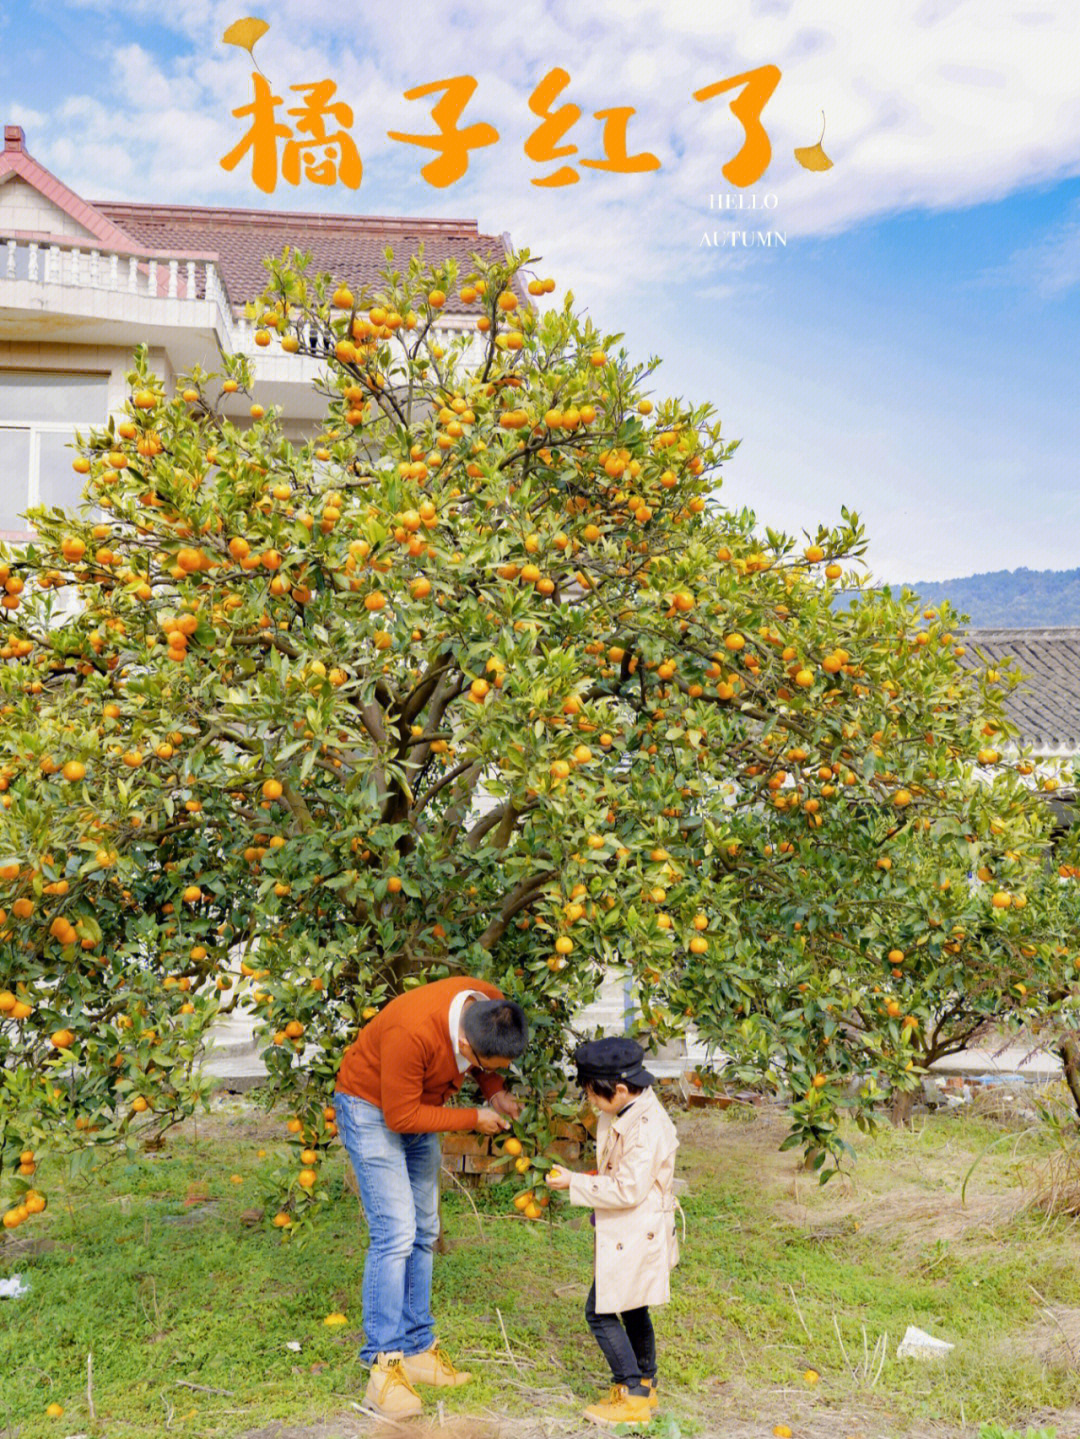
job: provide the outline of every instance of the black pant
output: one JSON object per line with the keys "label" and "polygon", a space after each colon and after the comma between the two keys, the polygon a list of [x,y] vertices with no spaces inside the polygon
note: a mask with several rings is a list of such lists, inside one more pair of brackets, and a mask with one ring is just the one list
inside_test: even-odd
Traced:
{"label": "black pant", "polygon": [[620,1314],[611,1313],[598,1314],[595,1307],[596,1292],[595,1281],[590,1289],[585,1306],[586,1321],[612,1371],[614,1383],[643,1393],[642,1378],[655,1381],[657,1372],[655,1334],[647,1305]]}

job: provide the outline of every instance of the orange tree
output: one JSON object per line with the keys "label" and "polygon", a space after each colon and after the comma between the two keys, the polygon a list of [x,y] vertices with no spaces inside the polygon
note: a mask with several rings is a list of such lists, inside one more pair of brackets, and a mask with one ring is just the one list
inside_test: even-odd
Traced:
{"label": "orange tree", "polygon": [[[39,1156],[155,1136],[190,1112],[205,1089],[193,1060],[221,1010],[250,1009],[265,1040],[269,1094],[290,1099],[295,1152],[273,1204],[280,1227],[306,1219],[322,1194],[318,1163],[334,1132],[330,1097],[341,1049],[372,1010],[404,986],[444,972],[481,972],[526,1002],[537,1036],[527,1059],[535,1095],[552,1089],[569,1024],[610,962],[629,967],[645,1034],[665,1039],[692,1024],[745,1075],[786,1086],[794,1098],[792,1140],[838,1154],[841,1110],[866,1123],[884,1086],[908,1086],[942,1034],[1064,993],[1066,908],[1044,883],[1047,819],[1014,764],[989,747],[1007,740],[999,675],[961,663],[947,611],[920,614],[913,598],[860,592],[847,609],[833,602],[865,544],[856,515],[797,542],[718,502],[719,468],[734,453],[711,409],[647,396],[651,371],[566,303],[541,314],[526,300],[552,284],[527,275],[527,253],[459,275],[452,265],[386,271],[378,293],[354,296],[289,252],[272,265],[256,342],[326,357],[327,421],[310,443],[291,444],[259,402],[249,362],[228,356],[216,377],[196,370],[167,394],[138,351],[124,418],[78,442],[87,500],[79,514],[35,511],[35,543],[0,556],[0,1155],[9,1227],[41,1206]],[[475,329],[456,337],[436,324],[451,285],[476,312]],[[538,1102],[522,1135],[536,1144],[547,1121]],[[975,874],[999,872],[1008,907]]]}

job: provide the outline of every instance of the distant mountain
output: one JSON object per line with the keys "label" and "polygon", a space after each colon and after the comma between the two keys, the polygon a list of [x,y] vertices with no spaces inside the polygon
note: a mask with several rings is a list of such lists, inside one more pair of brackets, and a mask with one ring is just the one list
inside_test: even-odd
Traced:
{"label": "distant mountain", "polygon": [[[985,573],[939,582],[910,582],[909,587],[928,603],[935,604],[947,599],[957,612],[969,615],[972,627],[1003,627],[1032,628],[1054,626],[1080,626],[1080,568],[1066,571],[1020,569]],[[891,586],[894,594],[898,594],[901,586]]]}

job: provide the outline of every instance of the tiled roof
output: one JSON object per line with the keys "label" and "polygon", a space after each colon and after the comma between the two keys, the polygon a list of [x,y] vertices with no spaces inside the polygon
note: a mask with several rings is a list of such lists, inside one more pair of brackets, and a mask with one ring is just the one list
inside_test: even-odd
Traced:
{"label": "tiled roof", "polygon": [[1080,627],[1053,627],[1049,628],[984,628],[966,630],[962,639],[970,657],[978,650],[986,660],[1004,664],[1011,660],[1023,677],[1023,683],[1006,695],[1005,706],[1011,720],[1019,727],[1022,740],[1037,749],[1080,751]]}
{"label": "tiled roof", "polygon": [[[93,207],[148,249],[218,253],[221,274],[233,305],[239,307],[261,294],[269,278],[262,259],[279,256],[286,243],[312,253],[310,273],[326,270],[358,293],[364,285],[378,285],[378,271],[386,265],[384,250],[393,247],[397,269],[423,246],[425,259],[436,264],[453,257],[464,274],[471,268],[470,253],[477,252],[489,259],[503,259],[509,246],[508,237],[479,234],[476,221],[401,218],[109,202],[101,201]],[[443,313],[470,313],[451,291]]]}

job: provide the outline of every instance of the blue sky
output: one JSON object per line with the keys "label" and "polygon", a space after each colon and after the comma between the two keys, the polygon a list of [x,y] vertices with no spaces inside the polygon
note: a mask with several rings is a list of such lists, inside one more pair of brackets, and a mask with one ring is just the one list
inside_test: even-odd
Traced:
{"label": "blue sky", "polygon": [[[349,18],[330,0],[252,0],[271,28],[255,53],[276,88],[331,77],[356,113],[353,131],[365,162],[361,190],[283,184],[264,198],[241,168],[228,174],[216,163],[241,134],[229,111],[251,98],[248,57],[219,40],[226,25],[249,10],[220,0],[192,0],[171,16],[149,0],[0,3],[0,119],[23,123],[30,152],[81,195],[101,198],[476,217],[485,231],[508,231],[608,329],[624,331],[634,357],[663,356],[658,387],[715,404],[729,436],[743,438],[722,490],[730,503],[751,505],[765,522],[797,531],[837,519],[843,503],[866,520],[873,573],[889,581],[935,579],[995,568],[1080,566],[1080,85],[1080,16],[1070,0],[883,0],[871,7],[851,0],[731,0],[722,7],[599,0],[586,11],[564,0],[507,8],[496,0],[370,8]],[[534,83],[555,64],[572,75],[566,95],[586,112],[571,136],[583,156],[598,153],[597,108],[633,103],[630,148],[656,151],[662,170],[635,178],[583,172],[579,185],[541,191],[521,145],[536,121],[526,105]],[[709,208],[709,195],[738,195],[719,172],[740,141],[724,100],[695,104],[693,89],[769,62],[783,74],[764,116],[775,153],[764,179],[746,195],[775,195],[775,209],[735,227],[782,231],[785,248],[703,248],[700,237],[732,222]],[[466,118],[495,124],[501,143],[474,155],[465,180],[439,191],[418,176],[427,154],[386,139],[386,130],[430,131],[429,104],[404,101],[406,88],[464,72],[480,81]],[[823,107],[832,171],[811,175],[794,164],[791,148],[816,141]]]}

